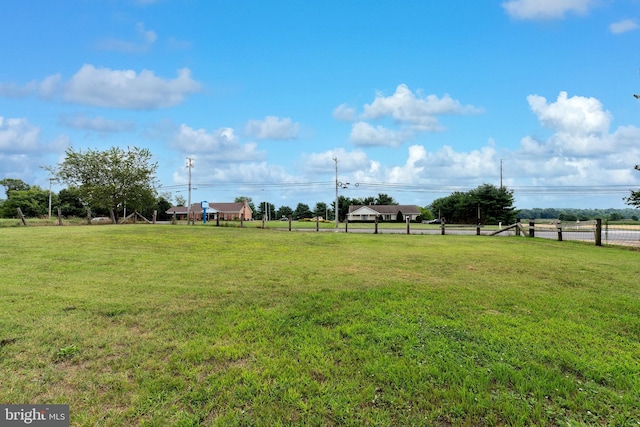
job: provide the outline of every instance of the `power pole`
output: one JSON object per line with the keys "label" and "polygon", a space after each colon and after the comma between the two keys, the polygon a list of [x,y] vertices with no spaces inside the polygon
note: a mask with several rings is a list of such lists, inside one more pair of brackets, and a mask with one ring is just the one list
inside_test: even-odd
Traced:
{"label": "power pole", "polygon": [[191,222],[191,170],[193,167],[193,158],[189,157],[187,157],[187,163],[186,167],[188,168],[188,209],[187,211],[188,215],[187,220],[188,218],[188,226]]}
{"label": "power pole", "polygon": [[333,157],[333,159],[335,163],[335,212],[335,227],[337,230],[339,221],[338,220],[338,215],[339,211],[338,204],[338,161],[337,157]]}

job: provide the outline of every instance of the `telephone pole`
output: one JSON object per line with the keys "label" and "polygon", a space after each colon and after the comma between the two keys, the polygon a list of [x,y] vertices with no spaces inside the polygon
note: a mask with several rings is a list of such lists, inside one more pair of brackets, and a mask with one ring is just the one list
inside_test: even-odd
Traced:
{"label": "telephone pole", "polygon": [[191,222],[191,188],[192,190],[191,183],[191,170],[193,167],[193,158],[189,157],[187,157],[187,162],[186,166],[188,169],[188,207],[187,211],[188,215],[188,226]]}

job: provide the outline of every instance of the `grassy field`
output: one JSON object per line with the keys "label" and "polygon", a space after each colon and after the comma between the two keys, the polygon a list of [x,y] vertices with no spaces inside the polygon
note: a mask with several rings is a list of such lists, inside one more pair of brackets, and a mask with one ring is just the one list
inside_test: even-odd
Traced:
{"label": "grassy field", "polygon": [[329,425],[422,426],[638,426],[640,417],[640,252],[620,248],[512,237],[385,235],[332,233],[293,233],[247,228],[190,226],[112,225],[87,227],[7,227],[0,231],[0,403],[69,403],[72,425],[227,426]]}

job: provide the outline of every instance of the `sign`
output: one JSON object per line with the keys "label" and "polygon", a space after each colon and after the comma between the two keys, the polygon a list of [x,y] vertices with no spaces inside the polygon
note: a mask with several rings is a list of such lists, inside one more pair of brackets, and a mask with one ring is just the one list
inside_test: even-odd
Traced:
{"label": "sign", "polygon": [[201,207],[202,209],[206,209],[209,208],[209,203],[206,201],[202,201],[201,203]]}

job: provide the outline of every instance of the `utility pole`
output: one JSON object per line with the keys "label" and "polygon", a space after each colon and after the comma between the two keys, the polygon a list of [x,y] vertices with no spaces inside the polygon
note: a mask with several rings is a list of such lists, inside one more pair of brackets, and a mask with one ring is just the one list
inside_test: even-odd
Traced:
{"label": "utility pole", "polygon": [[191,222],[191,170],[193,167],[193,158],[189,157],[187,157],[187,162],[186,166],[188,169],[188,211],[187,209],[188,217],[187,215],[188,222],[188,226]]}
{"label": "utility pole", "polygon": [[333,159],[335,163],[335,208],[335,227],[337,230],[339,221],[338,218],[339,209],[338,206],[338,161],[337,157],[333,157]]}

